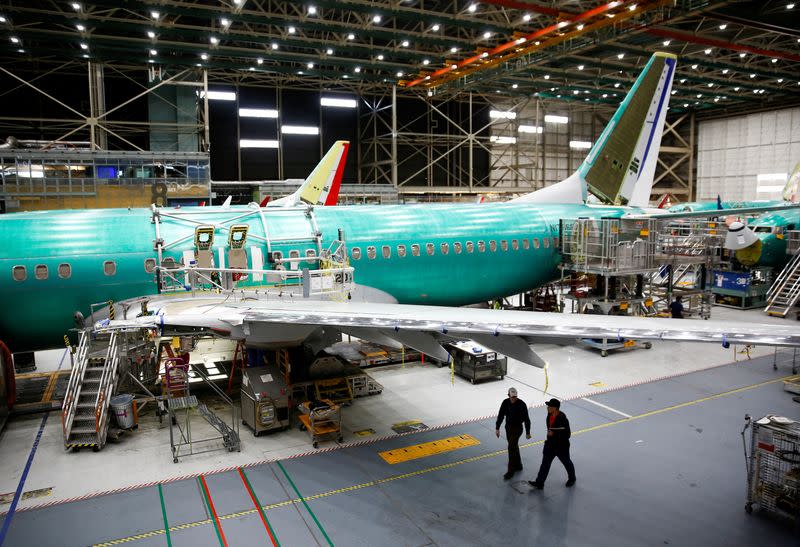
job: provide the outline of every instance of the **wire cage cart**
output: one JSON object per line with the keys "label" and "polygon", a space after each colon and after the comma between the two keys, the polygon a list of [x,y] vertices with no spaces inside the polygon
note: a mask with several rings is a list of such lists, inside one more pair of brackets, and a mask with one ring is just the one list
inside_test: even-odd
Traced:
{"label": "wire cage cart", "polygon": [[312,439],[312,444],[314,448],[318,448],[320,440],[334,438],[340,443],[344,440],[341,431],[341,406],[328,399],[323,399],[315,402],[309,401],[303,403],[298,406],[300,413],[298,417],[300,421],[300,429],[308,431]]}
{"label": "wire cage cart", "polygon": [[[755,505],[763,511],[794,521],[795,526],[800,526],[800,422],[777,416],[768,416],[753,422],[749,416],[745,417],[746,423],[742,433],[748,472],[747,481],[748,488],[745,509],[751,514]],[[746,449],[745,431],[751,427],[751,439],[749,456]]]}

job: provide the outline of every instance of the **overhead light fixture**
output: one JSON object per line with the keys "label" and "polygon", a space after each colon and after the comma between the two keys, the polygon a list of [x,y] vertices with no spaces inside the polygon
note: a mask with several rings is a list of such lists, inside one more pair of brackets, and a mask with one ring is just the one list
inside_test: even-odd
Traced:
{"label": "overhead light fixture", "polygon": [[773,63],[777,63],[778,61],[778,59],[776,58],[772,58],[771,61]]}
{"label": "overhead light fixture", "polygon": [[0,23],[6,23],[7,21],[6,17],[0,15]]}
{"label": "overhead light fixture", "polygon": [[618,82],[616,83],[614,83],[614,87],[617,88],[621,87],[620,86],[620,83]]}
{"label": "overhead light fixture", "polygon": [[153,19],[158,20],[160,17],[160,12],[156,11],[151,11],[150,14]]}
{"label": "overhead light fixture", "polygon": [[528,13],[525,13],[522,18],[524,22],[526,22],[530,21],[531,17],[532,16]]}
{"label": "overhead light fixture", "polygon": [[153,49],[151,49],[150,48],[149,53],[152,56],[156,56],[157,54],[157,50]]}
{"label": "overhead light fixture", "polygon": [[727,28],[727,24],[720,24],[719,27],[720,30],[725,30]]}
{"label": "overhead light fixture", "polygon": [[662,43],[664,47],[666,47],[670,45],[671,41],[672,40],[664,40]]}
{"label": "overhead light fixture", "polygon": [[[739,57],[742,58],[744,58],[746,55],[746,53],[742,52],[740,54],[739,52]],[[798,41],[800,41],[799,39]]]}
{"label": "overhead light fixture", "polygon": [[516,89],[518,88],[518,84],[514,83],[513,85],[512,83],[512,89]]}
{"label": "overhead light fixture", "polygon": [[455,70],[457,67],[457,65],[455,64],[451,64],[450,67],[451,70]]}
{"label": "overhead light fixture", "polygon": [[86,27],[82,24],[78,23],[77,25],[76,23],[76,29],[81,32],[85,31],[86,29]]}
{"label": "overhead light fixture", "polygon": [[374,15],[372,19],[373,23],[380,23],[382,19],[381,16],[376,14],[377,15]]}
{"label": "overhead light fixture", "polygon": [[[236,93],[228,91],[208,91],[207,96],[208,100],[232,101],[236,101]],[[200,94],[200,98],[206,98],[206,92],[201,90]]]}
{"label": "overhead light fixture", "polygon": [[347,39],[349,40],[353,40],[355,39],[355,35],[351,33],[347,35]]}
{"label": "overhead light fixture", "polygon": [[147,31],[147,34],[148,38],[153,39],[157,36],[156,35],[154,31]]}
{"label": "overhead light fixture", "polygon": [[379,54],[377,57],[377,59],[381,61],[385,59],[384,55],[383,54]]}
{"label": "overhead light fixture", "polygon": [[519,37],[515,42],[516,44],[520,44],[524,43],[527,39],[524,37]]}
{"label": "overhead light fixture", "polygon": [[575,90],[574,89],[573,94],[577,95],[581,93],[580,92],[579,90]]}
{"label": "overhead light fixture", "polygon": [[697,97],[698,99],[702,97],[702,94],[697,94]]}
{"label": "overhead light fixture", "polygon": [[319,135],[319,128],[315,126],[304,126],[286,125],[281,126],[281,132],[285,134],[300,135]]}
{"label": "overhead light fixture", "polygon": [[333,49],[329,48],[326,50],[326,54],[328,55],[332,55],[334,53]]}
{"label": "overhead light fixture", "polygon": [[628,7],[629,11],[635,11],[637,7],[637,5],[635,4],[633,4]]}
{"label": "overhead light fixture", "polygon": [[485,31],[483,35],[484,39],[488,39],[491,38],[492,35],[491,32],[487,31],[486,33]]}
{"label": "overhead light fixture", "polygon": [[783,83],[784,79],[782,78],[780,78],[776,81],[779,83]]}
{"label": "overhead light fixture", "polygon": [[751,73],[749,76],[751,79],[756,77],[756,74],[755,73]]}
{"label": "overhead light fixture", "polygon": [[427,91],[427,96],[430,97],[434,96],[433,95],[433,92],[430,90]]}
{"label": "overhead light fixture", "polygon": [[566,21],[562,21],[557,24],[558,29],[559,28],[563,28],[567,26],[568,26],[569,23]]}
{"label": "overhead light fixture", "polygon": [[727,69],[723,69],[722,72],[723,74],[727,74],[729,71],[729,69],[725,68]]}
{"label": "overhead light fixture", "polygon": [[619,53],[618,55],[617,53],[617,57],[619,60],[623,59],[625,54],[623,53]]}
{"label": "overhead light fixture", "polygon": [[322,107],[323,106],[342,108],[357,108],[357,101],[354,99],[348,99],[329,97],[321,97],[320,102]]}
{"label": "overhead light fixture", "polygon": [[88,50],[89,49],[89,45],[85,43],[80,43],[80,48],[84,50]]}
{"label": "overhead light fixture", "polygon": [[790,3],[786,5],[786,9],[789,10],[793,9],[795,6],[795,4],[794,3]]}
{"label": "overhead light fixture", "polygon": [[583,141],[573,140],[569,142],[569,147],[573,149],[589,149],[592,147],[592,143],[588,141]]}
{"label": "overhead light fixture", "polygon": [[687,81],[685,80],[687,79],[683,78],[679,80],[681,84],[685,83]]}
{"label": "overhead light fixture", "polygon": [[689,104],[687,103],[683,103],[683,107],[686,108],[690,107],[689,106]]}
{"label": "overhead light fixture", "polygon": [[314,63],[312,62],[308,62],[307,64],[307,68],[311,69],[314,68]]}
{"label": "overhead light fixture", "polygon": [[482,54],[481,52],[481,57],[484,58],[488,57],[489,53],[485,51]]}
{"label": "overhead light fixture", "polygon": [[404,47],[409,47],[410,44],[408,40],[404,40],[401,42],[401,46]]}
{"label": "overhead light fixture", "polygon": [[506,111],[490,110],[489,117],[493,119],[507,119],[511,120],[516,119],[516,112],[510,111]]}
{"label": "overhead light fixture", "polygon": [[734,89],[733,87],[734,91],[738,92],[740,89],[740,87],[734,87]]}
{"label": "overhead light fixture", "polygon": [[404,73],[402,71],[398,71],[396,74],[397,77],[400,78],[404,76]]}
{"label": "overhead light fixture", "polygon": [[11,43],[18,44],[20,41],[18,37],[12,36],[10,38]]}
{"label": "overhead light fixture", "polygon": [[279,148],[279,140],[253,139],[240,139],[239,144],[240,148],[254,148],[271,149],[275,149]]}
{"label": "overhead light fixture", "polygon": [[468,8],[468,11],[472,13],[476,12],[477,8],[477,5],[473,3],[474,4],[470,4]]}
{"label": "overhead light fixture", "polygon": [[450,52],[452,53],[456,53],[458,50],[458,48],[454,46],[450,48]]}
{"label": "overhead light fixture", "polygon": [[[83,58],[89,59],[89,55],[87,54],[83,54]],[[25,51],[23,50],[19,50],[20,53],[22,53]]]}
{"label": "overhead light fixture", "polygon": [[423,59],[422,63],[424,64],[422,65],[427,65],[431,62],[430,61],[429,59]]}
{"label": "overhead light fixture", "polygon": [[714,84],[713,83],[709,83],[706,85],[710,88],[713,87]]}
{"label": "overhead light fixture", "polygon": [[580,64],[582,65],[578,65],[578,70],[582,71],[584,69],[584,65]]}
{"label": "overhead light fixture", "polygon": [[148,59],[148,63],[153,64],[155,63],[155,60],[153,59]]}
{"label": "overhead light fixture", "polygon": [[307,12],[310,15],[316,15],[317,13],[317,9],[314,5],[308,7]]}
{"label": "overhead light fixture", "polygon": [[257,58],[257,61],[256,61],[258,65],[264,64],[263,63],[263,58]]}
{"label": "overhead light fixture", "polygon": [[545,74],[544,77],[545,80],[549,80],[550,79],[550,75],[549,74]]}
{"label": "overhead light fixture", "polygon": [[540,134],[544,131],[542,126],[538,126],[523,124],[518,127],[518,131],[521,133],[527,133],[531,134],[535,133]]}
{"label": "overhead light fixture", "polygon": [[493,135],[489,137],[491,142],[498,144],[516,144],[517,140],[516,137],[506,136]]}
{"label": "overhead light fixture", "polygon": [[276,43],[275,42],[271,43],[271,49],[273,50],[277,50],[279,47],[280,46]]}
{"label": "overhead light fixture", "polygon": [[290,34],[294,34],[296,32],[296,28],[293,26],[289,26],[288,29],[288,33]]}
{"label": "overhead light fixture", "polygon": [[567,116],[551,115],[548,114],[544,116],[544,121],[547,123],[563,124],[567,124],[569,120]]}
{"label": "overhead light fixture", "polygon": [[262,118],[277,119],[279,114],[278,110],[273,109],[255,108],[239,108],[239,117],[258,118]]}
{"label": "overhead light fixture", "polygon": [[231,22],[230,20],[226,18],[222,18],[220,21],[222,26],[225,27],[226,27],[230,26]]}
{"label": "overhead light fixture", "polygon": [[698,68],[698,64],[695,64],[691,65],[691,68],[695,70]]}
{"label": "overhead light fixture", "polygon": [[360,69],[362,68],[357,66],[354,68],[354,72],[356,73],[360,73],[362,69]]}
{"label": "overhead light fixture", "polygon": [[584,24],[580,24],[578,25],[577,25],[576,29],[579,31],[583,30],[584,26]]}
{"label": "overhead light fixture", "polygon": [[217,45],[219,43],[219,39],[217,37],[213,36],[212,35],[209,39],[211,44]]}
{"label": "overhead light fixture", "polygon": [[76,2],[72,2],[74,3],[71,3],[71,7],[76,11],[80,11],[81,9],[81,4]]}
{"label": "overhead light fixture", "polygon": [[209,56],[207,55],[209,54],[203,53],[200,55],[202,60],[208,60]]}
{"label": "overhead light fixture", "polygon": [[[605,92],[603,95],[602,93],[602,98],[607,98],[608,96],[607,92],[606,94]],[[673,92],[674,94],[674,91]]]}
{"label": "overhead light fixture", "polygon": [[707,55],[711,54],[712,50],[711,48],[708,48],[704,50],[704,53]]}
{"label": "overhead light fixture", "polygon": [[434,24],[431,28],[431,30],[435,32],[440,30],[440,25],[438,24]]}

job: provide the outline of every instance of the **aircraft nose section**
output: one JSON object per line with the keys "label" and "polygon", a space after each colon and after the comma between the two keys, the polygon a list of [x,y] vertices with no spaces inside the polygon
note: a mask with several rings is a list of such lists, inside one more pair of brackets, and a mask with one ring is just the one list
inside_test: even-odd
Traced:
{"label": "aircraft nose section", "polygon": [[761,239],[756,238],[754,243],[746,247],[735,250],[735,258],[744,266],[753,266],[759,263],[763,250],[763,244]]}

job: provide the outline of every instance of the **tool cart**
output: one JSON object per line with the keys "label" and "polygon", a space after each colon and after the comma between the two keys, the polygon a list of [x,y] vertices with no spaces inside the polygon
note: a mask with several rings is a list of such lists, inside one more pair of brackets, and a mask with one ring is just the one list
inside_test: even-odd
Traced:
{"label": "tool cart", "polygon": [[313,448],[318,448],[320,440],[334,438],[341,444],[343,437],[341,431],[341,406],[327,399],[315,401],[308,401],[303,403],[298,406],[299,412],[300,429],[308,431],[312,439]]}

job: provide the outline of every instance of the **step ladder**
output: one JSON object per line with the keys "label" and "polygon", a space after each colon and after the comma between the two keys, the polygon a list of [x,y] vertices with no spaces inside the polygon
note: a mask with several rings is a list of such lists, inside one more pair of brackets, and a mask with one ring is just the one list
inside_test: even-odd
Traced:
{"label": "step ladder", "polygon": [[317,400],[327,399],[336,404],[348,404],[352,402],[353,398],[353,394],[349,383],[346,378],[336,378],[332,379],[318,380],[314,382]]}
{"label": "step ladder", "polygon": [[797,304],[800,299],[800,251],[797,251],[787,265],[781,272],[769,290],[767,297],[768,304],[764,311],[771,316],[786,317],[793,307]]}
{"label": "step ladder", "polygon": [[110,420],[110,401],[118,380],[118,369],[120,361],[117,332],[97,334],[93,339],[89,330],[81,332],[75,360],[62,406],[62,427],[65,449],[91,448],[97,452],[105,446]]}

